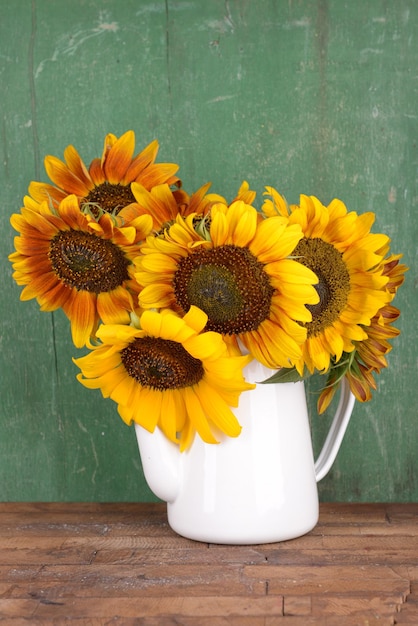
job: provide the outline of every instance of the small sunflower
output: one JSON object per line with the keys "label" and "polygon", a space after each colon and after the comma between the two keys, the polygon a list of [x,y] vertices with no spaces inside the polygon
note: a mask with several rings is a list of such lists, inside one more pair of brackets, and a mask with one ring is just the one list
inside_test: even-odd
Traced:
{"label": "small sunflower", "polygon": [[130,323],[130,313],[135,305],[128,287],[132,279],[132,258],[138,254],[139,248],[134,242],[138,239],[144,239],[151,229],[152,219],[144,215],[135,227],[118,228],[112,215],[105,213],[97,220],[80,212],[76,196],[70,195],[63,200],[57,209],[50,207],[46,201],[34,210],[23,206],[20,214],[11,215],[11,224],[20,234],[15,240],[15,252],[8,256],[13,265],[15,282],[25,286],[20,296],[22,301],[36,298],[42,311],[51,311],[62,308],[71,322],[72,338],[77,348],[85,345],[90,336],[94,335],[100,319],[108,323]]}
{"label": "small sunflower", "polygon": [[153,218],[153,231],[160,231],[172,224],[178,215],[186,216],[192,213],[199,215],[206,215],[212,205],[216,202],[223,201],[222,197],[215,194],[207,194],[210,184],[203,185],[199,190],[190,196],[184,190],[180,189],[173,191],[168,184],[163,184],[155,186],[149,191],[142,185],[138,183],[132,183],[131,187],[135,202],[121,211],[119,215],[126,223],[131,223],[137,216],[148,214]]}
{"label": "small sunflower", "polygon": [[303,236],[292,252],[292,256],[315,273],[319,280],[316,288],[320,298],[318,303],[309,307],[313,319],[306,323],[307,338],[302,348],[302,357],[293,363],[302,375],[305,365],[311,374],[316,370],[324,373],[329,369],[332,359],[337,363],[344,353],[351,353],[355,348],[356,343],[367,338],[365,327],[370,326],[371,321],[378,311],[390,301],[391,297],[386,287],[388,281],[381,264],[390,244],[387,235],[369,233],[374,220],[374,213],[366,213],[360,216],[353,212],[348,213],[344,204],[336,198],[326,207],[315,197],[301,196],[299,206],[287,206],[282,197],[272,187],[266,187],[268,197],[263,206],[263,212],[267,215],[289,215],[289,223],[301,225]]}
{"label": "small sunflower", "polygon": [[76,195],[81,203],[89,205],[94,213],[95,206],[115,215],[122,209],[135,201],[131,188],[131,182],[138,182],[147,189],[163,183],[172,184],[180,184],[176,174],[179,165],[168,163],[155,163],[159,147],[156,139],[134,157],[135,135],[131,129],[118,138],[110,133],[106,135],[102,157],[93,159],[88,168],[73,145],[69,145],[64,152],[64,162],[54,156],[49,155],[45,159],[45,169],[54,185],[33,181],[29,187],[29,194],[37,202],[50,201],[55,206],[68,195]]}
{"label": "small sunflower", "polygon": [[[168,184],[158,185],[149,190],[139,183],[132,183],[132,191],[136,202],[123,209],[119,215],[128,224],[139,215],[148,214],[152,215],[154,231],[158,232],[172,225],[178,215],[185,217],[194,213],[197,222],[208,214],[212,206],[217,203],[227,204],[225,198],[217,194],[207,193],[212,183],[207,183],[199,188],[196,192],[190,195],[183,189],[176,189],[172,190]],[[250,189],[248,184],[245,180],[240,187],[235,200],[242,200],[249,204],[254,200],[256,193]]]}
{"label": "small sunflower", "polygon": [[182,319],[171,311],[145,311],[140,318],[140,329],[126,325],[101,325],[96,333],[102,344],[94,346],[89,354],[74,361],[81,371],[77,378],[85,387],[101,390],[103,396],[112,398],[118,405],[118,411],[123,420],[129,425],[134,421],[152,433],[157,425],[170,440],[180,445],[181,451],[189,447],[196,431],[206,443],[217,443],[217,433],[222,432],[231,437],[240,435],[241,427],[230,407],[236,407],[242,391],[253,389],[255,385],[245,382],[242,372],[243,367],[250,361],[250,357],[230,356],[225,342],[217,332],[202,332],[208,317],[200,310],[192,306],[190,310]]}
{"label": "small sunflower", "polygon": [[[355,343],[355,350],[349,354],[343,354],[342,358],[330,370],[325,388],[321,393],[318,403],[318,409],[321,414],[328,407],[341,380],[345,376],[354,395],[360,402],[369,401],[372,397],[372,391],[378,387],[373,375],[380,373],[382,369],[387,367],[386,355],[391,351],[392,347],[389,341],[399,335],[401,331],[391,325],[399,318],[400,311],[391,304],[385,304],[371,320],[370,325],[364,328],[368,338]],[[404,275],[408,268],[398,262],[403,255],[389,255],[381,264],[383,275],[387,276],[389,280],[385,287],[392,300],[396,294],[397,290],[404,280]]]}
{"label": "small sunflower", "polygon": [[185,218],[178,216],[174,224],[158,237],[149,237],[141,247],[141,255],[135,260],[137,281],[143,287],[139,297],[139,305],[144,308],[171,308],[183,316],[194,304],[208,315],[207,330],[215,331],[234,340],[239,339],[252,356],[268,367],[277,368],[302,357],[300,345],[306,340],[307,329],[303,326],[313,318],[305,305],[315,305],[319,299],[314,286],[318,279],[310,269],[288,257],[303,235],[299,225],[289,225],[287,218],[277,216],[262,220],[255,208],[240,200],[232,203],[230,207],[220,203],[212,206],[207,225],[208,230],[205,236],[200,235],[195,225],[196,216],[192,214]]}

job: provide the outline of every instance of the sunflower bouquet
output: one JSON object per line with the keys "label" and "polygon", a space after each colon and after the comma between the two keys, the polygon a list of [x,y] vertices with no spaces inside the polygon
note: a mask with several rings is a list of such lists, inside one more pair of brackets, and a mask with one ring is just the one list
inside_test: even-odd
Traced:
{"label": "sunflower bouquet", "polygon": [[273,187],[266,187],[261,207],[255,208],[256,195],[244,181],[232,202],[210,191],[207,183],[191,195],[183,189],[176,164],[156,162],[158,147],[156,140],[135,156],[135,134],[130,130],[119,138],[108,133],[101,158],[94,158],[88,168],[73,145],[66,148],[63,161],[50,155],[45,158],[45,169],[52,183],[31,182],[20,212],[11,216],[11,225],[20,233],[15,239],[15,251],[9,256],[17,285],[23,285],[21,300],[37,299],[42,311],[63,310],[69,319],[74,347],[88,349],[87,354],[73,360],[80,370],[77,379],[87,388],[98,389],[117,403],[120,416],[128,424],[135,422],[152,432],[157,427],[183,450],[188,448],[197,432],[204,441],[215,444],[217,429],[234,438],[242,431],[233,411],[242,392],[250,393],[254,386],[245,380],[245,367],[253,358],[273,371],[266,383],[297,381],[317,373],[325,378],[318,402],[319,413],[324,412],[344,377],[360,402],[369,401],[376,386],[375,375],[387,366],[386,354],[392,349],[389,341],[400,333],[393,325],[400,311],[391,304],[408,268],[400,262],[402,255],[391,254],[389,237],[371,232],[375,217],[371,212],[357,215],[336,198],[326,207],[314,196],[301,195],[299,205],[289,205]]}

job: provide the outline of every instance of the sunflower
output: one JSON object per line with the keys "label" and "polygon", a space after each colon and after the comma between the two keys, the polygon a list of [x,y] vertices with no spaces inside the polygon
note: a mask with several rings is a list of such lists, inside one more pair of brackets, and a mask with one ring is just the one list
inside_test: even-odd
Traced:
{"label": "sunflower", "polygon": [[44,160],[46,172],[54,185],[33,181],[29,187],[29,195],[39,203],[47,199],[55,206],[68,195],[76,195],[81,203],[90,206],[93,213],[97,207],[115,215],[124,207],[135,201],[131,188],[131,182],[138,182],[147,189],[163,183],[172,184],[180,184],[177,175],[178,165],[169,163],[155,163],[159,146],[156,140],[134,157],[135,135],[132,129],[118,138],[110,133],[105,136],[102,158],[94,158],[87,168],[74,146],[70,145],[64,151],[64,162],[54,156],[48,155]]}
{"label": "sunflower", "polygon": [[81,371],[77,378],[86,387],[101,390],[103,396],[112,398],[118,405],[118,411],[123,420],[129,425],[134,421],[152,433],[157,425],[170,440],[180,445],[181,451],[189,447],[196,431],[206,443],[217,443],[218,432],[222,432],[231,437],[240,435],[241,427],[230,407],[237,407],[241,391],[252,389],[256,386],[245,382],[242,372],[243,367],[250,361],[250,357],[230,356],[222,336],[214,332],[202,332],[208,317],[196,307],[192,307],[182,319],[171,311],[145,311],[140,318],[140,329],[126,325],[101,325],[96,333],[102,344],[94,346],[89,354],[74,361]]}
{"label": "sunflower", "polygon": [[300,196],[300,206],[287,206],[282,197],[272,187],[266,187],[268,198],[262,208],[266,215],[289,215],[289,223],[300,225],[304,235],[292,252],[292,256],[315,273],[319,280],[316,288],[320,298],[318,303],[309,307],[313,319],[306,324],[307,338],[302,347],[302,357],[294,362],[299,374],[303,373],[305,365],[311,374],[316,370],[325,373],[329,368],[332,360],[338,362],[344,353],[352,353],[357,342],[367,339],[366,328],[379,310],[392,299],[386,287],[389,278],[384,275],[382,261],[389,247],[389,239],[386,235],[369,233],[374,220],[374,213],[358,215],[354,212],[348,213],[344,204],[336,198],[326,207],[316,197]]}
{"label": "sunflower", "polygon": [[135,202],[124,209],[119,213],[120,218],[126,223],[130,223],[140,215],[149,214],[153,220],[153,229],[158,232],[173,223],[178,215],[186,216],[192,213],[199,215],[205,215],[215,202],[223,201],[222,197],[215,194],[207,194],[210,184],[203,185],[199,190],[190,196],[182,189],[172,190],[168,184],[163,184],[155,186],[149,191],[142,185],[138,183],[132,183],[131,187]]}
{"label": "sunflower", "polygon": [[80,212],[76,196],[70,195],[63,200],[57,209],[51,208],[46,201],[34,210],[23,206],[20,214],[11,215],[11,224],[20,234],[15,240],[15,252],[9,255],[14,271],[13,276],[18,285],[24,285],[20,300],[36,298],[42,311],[51,311],[62,308],[71,322],[72,338],[76,347],[81,347],[94,334],[100,319],[108,323],[128,323],[130,319],[129,312],[136,306],[128,288],[132,278],[132,258],[138,254],[139,247],[133,243],[139,238],[143,239],[150,231],[153,222],[149,216],[143,216],[134,227],[118,228],[112,215],[105,213],[97,220]]}
{"label": "sunflower", "polygon": [[255,208],[239,200],[228,206],[221,204],[212,205],[208,222],[208,236],[201,236],[195,227],[195,214],[185,218],[178,216],[174,224],[158,237],[149,237],[141,247],[141,253],[135,261],[136,268],[135,277],[143,288],[139,296],[139,305],[144,308],[171,308],[183,316],[193,304],[203,310],[208,316],[207,329],[218,332],[234,341],[239,339],[252,356],[269,368],[278,368],[302,357],[300,345],[306,340],[307,331],[304,325],[313,319],[305,304],[315,305],[319,299],[315,289],[316,277],[310,269],[288,257],[303,236],[299,224],[289,225],[287,218],[278,216],[261,220]]}
{"label": "sunflower", "polygon": [[[211,207],[217,203],[227,204],[225,198],[217,194],[207,193],[212,183],[203,184],[194,194],[190,195],[183,189],[176,189],[172,190],[168,184],[158,185],[149,190],[139,183],[132,183],[131,189],[136,202],[123,209],[118,215],[128,224],[139,215],[148,214],[152,215],[154,231],[158,232],[170,226],[175,220],[178,214],[185,217],[194,213],[197,222],[209,213]],[[242,200],[249,204],[254,200],[256,193],[250,189],[248,184],[245,180],[240,187],[234,201]]]}
{"label": "sunflower", "polygon": [[[401,331],[391,325],[399,318],[400,311],[391,304],[385,304],[371,320],[370,325],[364,329],[368,337],[362,341],[355,342],[355,350],[349,354],[344,354],[338,363],[331,367],[326,386],[319,397],[318,409],[321,414],[328,407],[341,380],[345,376],[354,395],[360,402],[369,401],[372,397],[372,393],[377,387],[374,375],[380,373],[382,369],[387,367],[386,355],[391,351],[392,347],[389,341],[399,335]],[[404,275],[408,268],[398,262],[403,255],[391,255],[384,259],[381,265],[383,273],[389,280],[384,289],[389,293],[391,300],[395,297],[397,290],[404,280]]]}

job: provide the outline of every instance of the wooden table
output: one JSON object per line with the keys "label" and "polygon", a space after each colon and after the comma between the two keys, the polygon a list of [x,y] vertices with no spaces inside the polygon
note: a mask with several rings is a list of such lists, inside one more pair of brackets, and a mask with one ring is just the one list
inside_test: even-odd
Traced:
{"label": "wooden table", "polygon": [[177,536],[167,525],[165,505],[157,503],[138,504],[2,503],[0,507],[0,626],[70,624],[96,626],[107,624],[129,626],[277,626],[329,626],[418,625],[418,504],[321,504],[319,525],[304,537],[282,543],[248,546],[224,546],[195,542]]}

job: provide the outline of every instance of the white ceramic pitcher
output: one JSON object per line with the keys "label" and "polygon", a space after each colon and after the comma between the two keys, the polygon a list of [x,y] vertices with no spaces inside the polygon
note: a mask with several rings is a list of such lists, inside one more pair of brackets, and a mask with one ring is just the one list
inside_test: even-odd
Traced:
{"label": "white ceramic pitcher", "polygon": [[[318,497],[317,482],[327,474],[336,457],[354,407],[354,398],[347,385],[343,383],[338,407],[318,460],[314,463],[304,383],[258,384],[255,389],[241,394],[238,407],[234,411],[243,429],[238,438],[222,437],[220,444],[205,444],[197,434],[189,450],[180,453],[178,447],[166,438],[158,428],[152,434],[136,424],[135,428],[144,474],[149,487],[157,497],[167,502],[168,522],[172,529],[184,537],[205,542],[229,544],[255,544],[287,540],[305,534],[315,526],[318,520]],[[246,379],[251,382],[260,382],[272,375],[272,371],[254,360],[244,370]]]}

